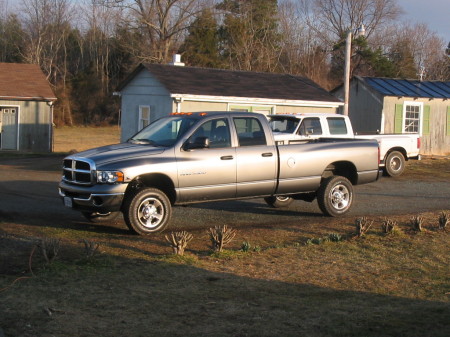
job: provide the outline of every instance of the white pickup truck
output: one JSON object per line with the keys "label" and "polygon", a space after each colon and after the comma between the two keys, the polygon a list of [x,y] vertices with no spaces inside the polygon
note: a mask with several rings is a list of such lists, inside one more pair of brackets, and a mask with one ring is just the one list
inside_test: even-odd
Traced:
{"label": "white pickup truck", "polygon": [[295,143],[299,143],[316,138],[346,138],[375,139],[378,141],[380,150],[380,165],[386,174],[393,177],[401,175],[405,168],[405,161],[411,158],[420,159],[419,153],[420,147],[420,136],[417,134],[385,134],[355,135],[351,123],[350,119],[346,116],[338,114],[318,113],[306,113],[302,114],[277,114],[268,116],[271,128],[274,134],[274,138],[278,145],[283,145]]}

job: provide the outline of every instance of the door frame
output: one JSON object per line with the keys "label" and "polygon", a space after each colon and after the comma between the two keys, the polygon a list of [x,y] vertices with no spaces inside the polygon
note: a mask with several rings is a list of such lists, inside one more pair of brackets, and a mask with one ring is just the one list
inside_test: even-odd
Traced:
{"label": "door frame", "polygon": [[[16,141],[15,139],[16,146],[15,150],[18,151],[19,149],[20,129],[19,124],[20,126],[20,105],[2,104],[0,102],[0,108],[16,108],[17,112],[16,113]],[[2,119],[2,123],[0,123],[0,138],[1,136],[0,143],[0,150],[4,150],[3,147],[3,134],[1,131],[3,127],[3,117]],[[7,149],[5,150],[10,150],[14,151],[14,149]]]}

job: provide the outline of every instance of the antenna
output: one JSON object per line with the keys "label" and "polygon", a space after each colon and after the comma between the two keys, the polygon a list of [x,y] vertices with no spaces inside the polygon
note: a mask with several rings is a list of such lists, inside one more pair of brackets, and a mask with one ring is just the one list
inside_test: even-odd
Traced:
{"label": "antenna", "polygon": [[426,71],[424,66],[422,64],[419,68],[419,72],[416,74],[419,76],[419,80],[422,81],[423,81],[423,79],[425,75]]}

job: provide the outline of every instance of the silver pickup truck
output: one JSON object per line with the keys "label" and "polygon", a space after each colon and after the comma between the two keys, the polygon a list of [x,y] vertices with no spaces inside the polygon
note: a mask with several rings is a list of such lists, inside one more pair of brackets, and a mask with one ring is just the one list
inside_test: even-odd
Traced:
{"label": "silver pickup truck", "polygon": [[122,212],[128,228],[139,234],[149,234],[164,230],[170,222],[172,206],[209,201],[261,197],[272,207],[285,207],[294,199],[312,201],[316,198],[322,212],[330,216],[338,216],[349,212],[354,200],[353,185],[374,182],[379,178],[378,161],[378,143],[373,140],[318,139],[302,144],[277,146],[267,120],[262,114],[230,112],[198,112],[194,113],[175,113],[154,122],[124,143],[92,149],[66,157],[63,161],[63,175],[58,189],[65,206],[80,211],[93,222],[108,220]]}

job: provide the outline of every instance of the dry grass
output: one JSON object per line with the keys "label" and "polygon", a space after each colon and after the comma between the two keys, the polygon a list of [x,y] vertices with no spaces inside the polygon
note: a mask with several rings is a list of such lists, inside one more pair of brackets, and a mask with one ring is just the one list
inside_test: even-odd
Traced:
{"label": "dry grass", "polygon": [[120,128],[117,126],[110,126],[106,127],[62,127],[54,129],[54,152],[61,152],[65,153],[72,152],[78,152],[95,147],[106,145],[115,144],[120,142]]}
{"label": "dry grass", "polygon": [[[0,288],[8,287],[19,276],[32,276],[28,271],[29,255],[35,242],[34,237],[45,236],[61,239],[60,255],[49,267],[37,253],[31,261],[35,276],[17,281],[14,285],[2,291],[0,325],[7,335],[36,336],[115,336],[119,335],[238,336],[446,336],[449,328],[449,276],[450,232],[437,229],[438,214],[424,212],[424,231],[417,233],[409,228],[410,215],[392,217],[399,225],[399,231],[392,235],[383,235],[381,225],[384,218],[373,218],[374,224],[363,238],[353,239],[354,223],[348,220],[327,219],[327,226],[320,222],[300,225],[263,227],[240,227],[232,244],[223,254],[213,254],[209,246],[208,232],[204,228],[191,231],[194,236],[184,257],[173,256],[163,234],[144,237],[76,229],[21,226],[21,236],[17,235],[12,225],[4,224],[5,234],[1,237],[2,257],[14,272],[0,279]],[[100,243],[101,253],[86,261],[80,240],[83,236]],[[331,231],[343,235],[347,240],[313,245],[305,245],[307,237],[323,237]],[[244,239],[262,248],[257,252],[241,252],[240,247]]]}

